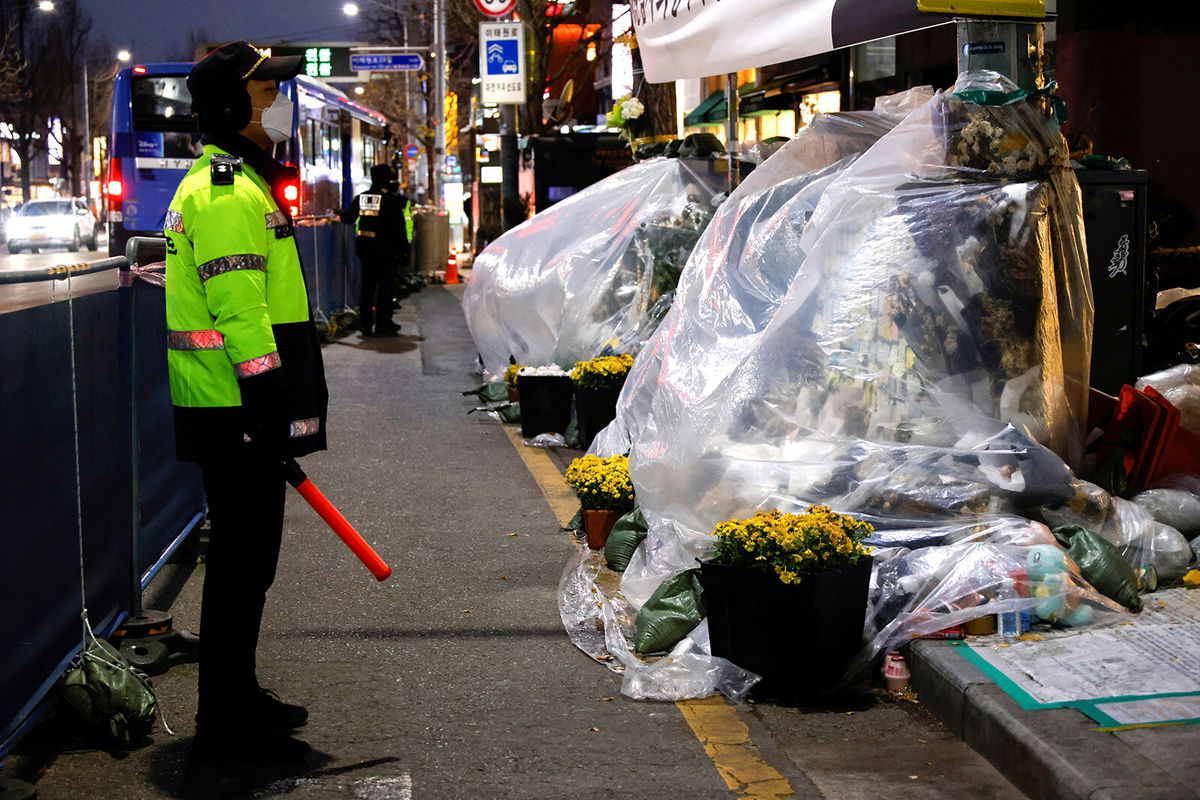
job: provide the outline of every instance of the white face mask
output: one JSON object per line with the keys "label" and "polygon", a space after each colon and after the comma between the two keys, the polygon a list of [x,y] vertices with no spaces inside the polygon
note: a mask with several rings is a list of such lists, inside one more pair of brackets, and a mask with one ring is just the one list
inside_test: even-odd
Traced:
{"label": "white face mask", "polygon": [[271,105],[264,109],[256,109],[262,111],[260,124],[273,143],[280,143],[290,138],[294,105],[290,99],[282,93],[277,94]]}

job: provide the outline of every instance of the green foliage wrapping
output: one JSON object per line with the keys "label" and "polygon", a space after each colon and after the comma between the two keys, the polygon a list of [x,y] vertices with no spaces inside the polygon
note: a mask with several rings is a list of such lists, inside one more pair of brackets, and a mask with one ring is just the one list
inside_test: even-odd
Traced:
{"label": "green foliage wrapping", "polygon": [[1079,526],[1069,525],[1052,529],[1056,538],[1079,568],[1084,578],[1100,593],[1134,611],[1142,610],[1142,601],[1137,589],[1138,582],[1133,568],[1113,544],[1095,533]]}
{"label": "green foliage wrapping", "polygon": [[617,572],[624,572],[636,549],[647,536],[648,525],[640,509],[637,508],[619,518],[615,524],[604,548],[604,554],[608,568]]}
{"label": "green foliage wrapping", "polygon": [[131,749],[148,735],[153,725],[157,707],[156,699],[149,679],[128,664],[115,648],[100,640],[93,640],[75,664],[68,670],[61,683],[61,695],[64,702],[77,711],[88,728],[110,744],[125,749]]}
{"label": "green foliage wrapping", "polygon": [[640,610],[635,623],[635,651],[642,655],[666,653],[688,634],[704,618],[703,591],[699,577],[700,569],[690,569],[676,574],[663,582]]}

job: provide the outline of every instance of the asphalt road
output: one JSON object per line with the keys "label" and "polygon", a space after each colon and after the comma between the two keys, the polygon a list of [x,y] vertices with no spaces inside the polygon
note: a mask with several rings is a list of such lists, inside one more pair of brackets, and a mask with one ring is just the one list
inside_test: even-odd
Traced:
{"label": "asphalt road", "polygon": [[[621,697],[619,677],[575,649],[563,631],[556,600],[559,577],[578,544],[560,529],[545,496],[501,425],[470,410],[460,391],[475,384],[470,372],[474,354],[454,291],[431,286],[400,309],[401,338],[361,340],[355,334],[323,349],[331,391],[330,450],[304,459],[306,471],[396,570],[391,580],[379,585],[294,494],[289,498],[284,552],[264,623],[258,670],[263,684],[309,707],[312,716],[302,735],[316,750],[310,761],[294,770],[202,766],[188,759],[194,709],[195,666],[181,664],[154,681],[172,736],[159,727],[150,745],[120,757],[84,747],[52,730],[42,731],[8,759],[9,771],[35,781],[40,800],[140,800],[154,798],[373,798],[379,800],[557,800],[561,798],[804,798],[913,800],[1022,797],[997,771],[915,704],[863,692],[833,707],[803,708],[709,700],[700,708]],[[173,565],[156,584],[149,606],[170,607],[180,628],[196,628],[202,566],[193,562]],[[731,778],[756,772],[780,776],[755,786]],[[724,719],[724,728],[696,726],[698,711]]]}
{"label": "asphalt road", "polygon": [[[65,248],[50,248],[38,253],[25,251],[11,255],[4,244],[0,244],[0,314],[11,311],[66,299],[68,288],[65,280],[42,281],[18,284],[6,284],[2,282],[4,273],[19,270],[39,269],[107,258],[107,239],[102,237],[96,250],[83,249],[77,252],[70,252]],[[76,296],[115,288],[117,281],[116,271],[84,276],[72,278],[71,290]]]}

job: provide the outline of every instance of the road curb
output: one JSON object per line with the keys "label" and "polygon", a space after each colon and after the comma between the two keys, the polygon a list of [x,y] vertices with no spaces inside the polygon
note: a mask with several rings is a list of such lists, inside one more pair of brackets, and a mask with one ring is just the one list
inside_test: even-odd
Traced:
{"label": "road curb", "polygon": [[1196,790],[1177,779],[1113,733],[1096,731],[1097,723],[1075,709],[1025,710],[945,641],[917,641],[909,647],[914,687],[923,705],[1030,798],[1061,800],[1151,800],[1200,797]]}

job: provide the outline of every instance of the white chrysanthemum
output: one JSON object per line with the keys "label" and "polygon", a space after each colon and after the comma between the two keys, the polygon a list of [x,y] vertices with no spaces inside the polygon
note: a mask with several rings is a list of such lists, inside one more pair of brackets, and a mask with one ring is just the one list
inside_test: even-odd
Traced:
{"label": "white chrysanthemum", "polygon": [[625,100],[621,103],[622,113],[626,120],[630,120],[638,118],[644,113],[645,109],[643,103],[636,98],[630,98]]}

